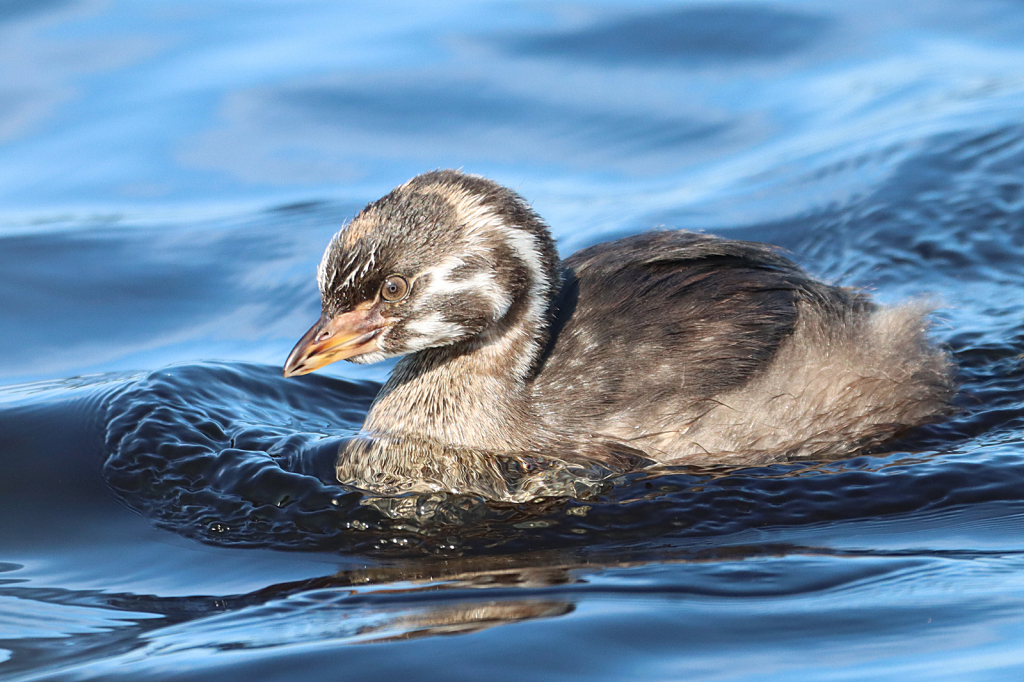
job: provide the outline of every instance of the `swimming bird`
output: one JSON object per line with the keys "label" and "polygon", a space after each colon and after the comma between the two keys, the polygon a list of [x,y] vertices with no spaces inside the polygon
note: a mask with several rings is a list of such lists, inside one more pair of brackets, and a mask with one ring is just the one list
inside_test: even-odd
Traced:
{"label": "swimming bird", "polygon": [[[435,444],[439,448],[497,453],[556,452],[562,460],[601,461],[620,444],[663,464],[755,464],[791,458],[832,458],[857,452],[947,413],[954,390],[950,357],[928,339],[927,306],[916,303],[883,308],[858,291],[818,281],[772,246],[685,231],[653,231],[591,246],[561,261],[547,225],[520,195],[490,180],[450,169],[421,174],[365,208],[330,241],[317,272],[323,314],[290,352],[284,376],[302,375],[341,358],[362,364],[402,355],[371,407],[362,429],[368,434]],[[437,469],[429,449],[405,454],[404,472]]]}

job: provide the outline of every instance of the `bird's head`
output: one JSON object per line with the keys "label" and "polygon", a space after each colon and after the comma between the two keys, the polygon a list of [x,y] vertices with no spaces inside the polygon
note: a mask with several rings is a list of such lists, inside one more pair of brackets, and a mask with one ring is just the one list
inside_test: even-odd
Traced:
{"label": "bird's head", "polygon": [[366,363],[484,336],[498,327],[520,320],[541,324],[558,275],[558,258],[545,225],[518,194],[483,178],[446,170],[420,175],[365,208],[330,241],[317,273],[323,314],[295,346],[285,363],[284,376],[302,375],[339,359]]}

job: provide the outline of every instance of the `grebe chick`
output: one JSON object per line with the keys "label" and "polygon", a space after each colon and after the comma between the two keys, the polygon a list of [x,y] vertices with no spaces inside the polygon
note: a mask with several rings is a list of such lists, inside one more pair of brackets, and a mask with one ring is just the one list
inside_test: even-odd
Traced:
{"label": "grebe chick", "polygon": [[[302,375],[342,358],[361,364],[403,355],[373,403],[362,429],[369,434],[491,453],[554,452],[563,460],[601,460],[605,442],[625,444],[665,464],[757,464],[789,458],[830,458],[854,453],[946,413],[953,391],[950,357],[927,340],[926,308],[917,304],[881,308],[861,293],[817,281],[770,246],[682,231],[654,231],[589,247],[560,262],[547,225],[518,194],[484,178],[444,169],[419,175],[366,207],[331,240],[318,270],[323,315],[296,345],[285,363],[284,376]],[[419,471],[431,454],[411,449],[402,470]]]}

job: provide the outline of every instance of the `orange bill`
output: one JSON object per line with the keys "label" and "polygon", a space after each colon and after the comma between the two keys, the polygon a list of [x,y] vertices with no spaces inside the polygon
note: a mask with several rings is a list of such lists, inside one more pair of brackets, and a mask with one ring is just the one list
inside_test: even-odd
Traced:
{"label": "orange bill", "polygon": [[351,311],[343,313],[331,318],[323,317],[305,333],[290,353],[284,367],[284,376],[288,377],[306,374],[333,362],[363,354],[377,349],[378,336],[386,325],[379,313],[368,305],[362,305]]}

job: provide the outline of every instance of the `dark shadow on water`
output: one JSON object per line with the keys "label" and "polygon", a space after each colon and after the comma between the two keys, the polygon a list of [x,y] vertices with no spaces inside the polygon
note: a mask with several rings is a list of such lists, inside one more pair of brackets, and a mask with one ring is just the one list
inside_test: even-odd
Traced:
{"label": "dark shadow on water", "polygon": [[0,4],[0,23],[12,22],[37,15],[49,13],[79,4],[76,0],[6,0]]}
{"label": "dark shadow on water", "polygon": [[655,13],[628,16],[579,30],[509,39],[504,43],[510,52],[529,56],[558,57],[601,64],[666,65],[699,65],[777,59],[804,49],[823,37],[831,23],[827,18],[751,4],[730,4],[667,10]]}
{"label": "dark shadow on water", "polygon": [[736,122],[681,115],[673,116],[596,111],[490,88],[482,88],[479,83],[432,82],[429,78],[412,81],[387,82],[384,77],[365,82],[325,84],[283,88],[273,92],[260,104],[261,110],[331,130],[366,130],[374,135],[399,134],[423,136],[454,135],[457,139],[494,128],[532,131],[533,136],[544,130],[546,139],[584,140],[591,146],[634,152],[698,147],[732,133]]}

